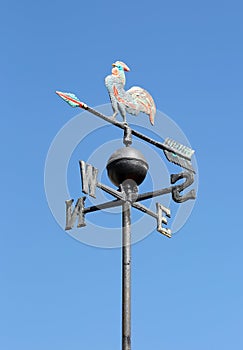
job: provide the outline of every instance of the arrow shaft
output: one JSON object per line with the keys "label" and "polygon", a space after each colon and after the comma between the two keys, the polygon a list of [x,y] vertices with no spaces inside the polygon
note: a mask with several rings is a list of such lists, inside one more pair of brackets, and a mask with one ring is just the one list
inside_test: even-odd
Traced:
{"label": "arrow shaft", "polygon": [[[170,152],[177,153],[177,151],[173,149],[169,146],[165,144],[158,141],[154,140],[147,136],[133,129],[131,129],[131,134],[151,144],[164,151],[168,151]],[[119,122],[111,118],[106,116],[100,112],[90,107],[82,102],[81,101],[79,107],[88,111],[94,115],[124,130],[127,126],[126,124]],[[180,154],[180,157],[184,158],[190,161],[191,160],[190,156]]]}
{"label": "arrow shaft", "polygon": [[[192,166],[191,161],[191,157],[194,151],[187,147],[175,141],[170,139],[166,139],[163,143],[152,139],[149,137],[133,129],[129,128],[132,135],[133,135],[151,144],[164,151],[165,155],[169,161],[182,167],[190,171],[195,172]],[[128,124],[119,122],[114,119],[115,118],[108,117],[102,113],[90,107],[84,103],[79,100],[74,94],[59,92],[61,91],[56,91],[56,93],[73,107],[78,107],[88,111],[94,115],[124,130],[128,129]]]}

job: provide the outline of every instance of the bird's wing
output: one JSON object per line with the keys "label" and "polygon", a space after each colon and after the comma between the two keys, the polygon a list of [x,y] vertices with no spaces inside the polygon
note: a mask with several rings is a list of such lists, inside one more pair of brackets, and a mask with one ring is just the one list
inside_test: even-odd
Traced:
{"label": "bird's wing", "polygon": [[127,94],[127,93],[124,89],[119,86],[114,85],[113,88],[113,92],[115,97],[119,103],[123,104],[126,108],[128,113],[134,114],[136,115],[139,113],[138,106],[130,94]]}
{"label": "bird's wing", "polygon": [[139,110],[144,113],[148,115],[150,120],[151,124],[154,125],[154,118],[156,111],[156,107],[153,99],[151,95],[144,89],[140,87],[135,86],[131,88],[126,92],[132,97],[132,98],[135,104],[139,105]]}

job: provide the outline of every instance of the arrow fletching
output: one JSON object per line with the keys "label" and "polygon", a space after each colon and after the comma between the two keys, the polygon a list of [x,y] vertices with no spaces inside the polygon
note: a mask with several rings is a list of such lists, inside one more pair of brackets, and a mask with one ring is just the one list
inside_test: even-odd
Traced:
{"label": "arrow fletching", "polygon": [[192,166],[191,162],[191,158],[195,151],[190,148],[179,143],[178,142],[168,138],[167,137],[163,145],[167,148],[163,150],[166,157],[169,161],[186,169],[195,173],[195,171]]}
{"label": "arrow fletching", "polygon": [[188,147],[181,144],[180,143],[169,138],[166,138],[165,142],[164,140],[164,145],[170,147],[172,152],[173,151],[178,155],[182,157],[184,157],[190,160],[195,151]]}
{"label": "arrow fletching", "polygon": [[84,108],[84,103],[79,100],[76,96],[76,95],[72,93],[68,93],[57,91],[56,90],[56,94],[57,94],[72,107],[74,108],[77,107]]}

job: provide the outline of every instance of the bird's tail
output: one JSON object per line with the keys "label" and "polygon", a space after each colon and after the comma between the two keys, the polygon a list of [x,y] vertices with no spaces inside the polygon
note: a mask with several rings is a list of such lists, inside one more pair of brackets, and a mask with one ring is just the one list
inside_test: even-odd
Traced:
{"label": "bird's tail", "polygon": [[139,111],[144,113],[148,115],[151,124],[154,125],[154,119],[156,112],[156,107],[153,99],[151,95],[144,89],[140,87],[134,86],[127,91],[132,97],[132,98],[139,107]]}

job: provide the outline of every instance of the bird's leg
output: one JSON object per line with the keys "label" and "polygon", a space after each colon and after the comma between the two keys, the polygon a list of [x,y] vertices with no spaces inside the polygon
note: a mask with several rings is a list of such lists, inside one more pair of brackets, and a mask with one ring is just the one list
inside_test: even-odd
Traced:
{"label": "bird's leg", "polygon": [[119,105],[119,107],[120,113],[123,119],[123,123],[126,124],[127,124],[126,117],[126,111],[124,106]]}
{"label": "bird's leg", "polygon": [[118,113],[119,112],[115,111],[112,116],[111,118],[114,120],[115,120]]}

